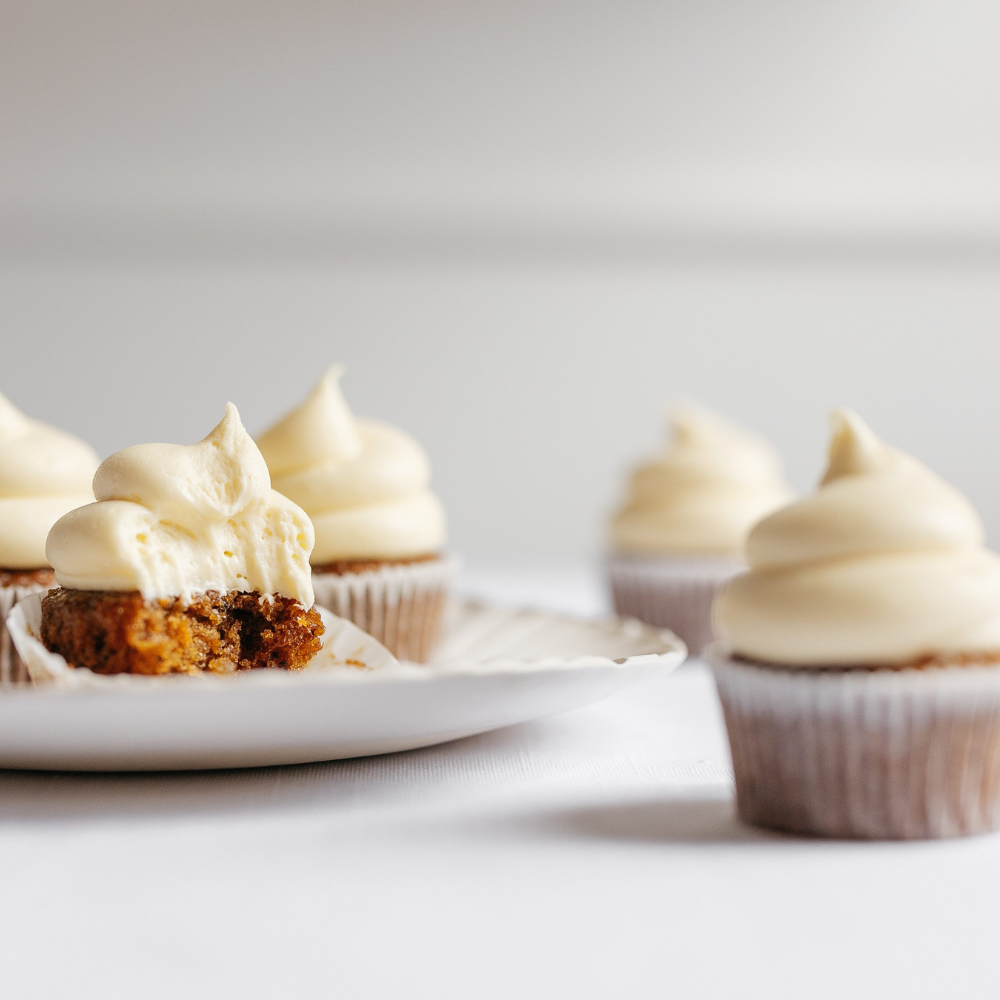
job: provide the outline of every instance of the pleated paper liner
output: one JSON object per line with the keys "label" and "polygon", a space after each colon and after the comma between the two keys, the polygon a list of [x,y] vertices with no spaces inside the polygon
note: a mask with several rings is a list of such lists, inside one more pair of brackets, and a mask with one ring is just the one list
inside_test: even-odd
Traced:
{"label": "pleated paper liner", "polygon": [[648,624],[672,630],[683,639],[692,655],[698,655],[713,639],[711,608],[716,595],[725,582],[746,567],[740,560],[724,556],[684,557],[666,557],[614,554],[608,558],[607,568],[614,606],[617,614],[636,618]]}
{"label": "pleated paper liner", "polygon": [[890,839],[931,839],[989,832],[1000,828],[1000,665],[990,662],[897,669],[791,669],[734,660],[719,643],[706,650],[719,690],[731,747],[739,816],[749,823],[799,833],[841,838]]}
{"label": "pleated paper liner", "polygon": [[425,561],[388,565],[374,570],[357,573],[313,573],[313,585],[317,604],[350,621],[372,635],[399,659],[422,663],[428,660],[441,634],[444,613],[452,580],[457,568],[457,561],[451,557]]}
{"label": "pleated paper liner", "polygon": [[48,585],[31,584],[0,587],[0,689],[29,682],[28,672],[14,645],[7,628],[6,621],[11,609],[19,602],[31,594],[44,593],[51,589]]}

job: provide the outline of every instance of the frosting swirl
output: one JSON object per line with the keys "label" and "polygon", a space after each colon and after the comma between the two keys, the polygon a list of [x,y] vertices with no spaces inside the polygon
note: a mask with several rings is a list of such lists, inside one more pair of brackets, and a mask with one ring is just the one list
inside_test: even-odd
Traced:
{"label": "frosting swirl", "polygon": [[305,509],[312,520],[317,538],[311,561],[318,566],[338,560],[406,558],[436,553],[445,543],[445,516],[439,500],[429,489],[430,467],[425,452],[410,436],[386,424],[353,417],[338,386],[342,368],[331,368],[303,403],[257,439],[277,488]]}
{"label": "frosting swirl", "polygon": [[618,551],[653,554],[712,554],[739,555],[748,529],[762,516],[788,500],[791,495],[783,480],[779,457],[769,445],[748,432],[699,407],[687,406],[671,414],[672,440],[664,453],[635,470],[631,477],[627,501],[612,520],[611,537],[613,545]]}
{"label": "frosting swirl", "polygon": [[99,463],[97,453],[81,440],[68,433],[27,417],[0,394],[0,569],[38,569],[48,565],[45,555],[45,542],[49,529],[66,512],[92,500],[91,481]]}
{"label": "frosting swirl", "polygon": [[79,589],[138,591],[147,599],[181,597],[186,602],[199,593],[237,591],[286,596],[310,608],[314,602],[309,561],[314,536],[308,517],[296,505],[272,489],[266,463],[241,422],[237,408],[229,402],[224,418],[204,440],[195,445],[147,444],[126,448],[105,459],[94,478],[95,502],[69,512],[56,523],[49,534],[46,551],[61,586]]}
{"label": "frosting swirl", "polygon": [[940,654],[1000,651],[1000,557],[984,548],[983,524],[967,500],[918,461],[884,445],[856,415],[843,409],[834,413],[829,465],[816,493],[769,516],[753,529],[746,544],[750,572],[733,579],[715,601],[715,629],[734,652],[762,661],[798,666],[898,664]]}

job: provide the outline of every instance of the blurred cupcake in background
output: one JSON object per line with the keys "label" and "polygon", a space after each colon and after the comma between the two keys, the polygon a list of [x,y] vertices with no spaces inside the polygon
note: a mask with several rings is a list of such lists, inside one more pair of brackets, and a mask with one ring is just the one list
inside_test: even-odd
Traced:
{"label": "blurred cupcake in background", "polygon": [[446,536],[445,514],[438,498],[429,489],[431,474],[428,458],[420,445],[404,432],[381,422],[354,418],[339,388],[342,368],[331,368],[304,402],[261,436],[257,442],[270,470],[273,488],[306,510],[314,526],[316,541],[312,556],[313,582],[317,604],[349,619],[375,637],[401,659],[425,662],[439,635],[447,596],[455,565],[443,552]]}
{"label": "blurred cupcake in background", "polygon": [[6,629],[6,618],[12,607],[26,595],[55,587],[55,576],[45,556],[46,539],[52,525],[69,511],[93,501],[92,481],[100,460],[92,448],[75,436],[25,416],[0,394],[0,687],[28,679]]}
{"label": "blurred cupcake in background", "polygon": [[732,751],[739,814],[750,822],[794,831],[838,837],[925,838],[987,831],[1000,828],[1000,557],[984,548],[984,528],[969,501],[919,462],[884,445],[855,414],[843,410],[834,414],[828,467],[817,492],[761,520],[748,537],[749,572],[732,579],[720,593],[714,613],[721,641],[708,650],[722,702]]}
{"label": "blurred cupcake in background", "polygon": [[671,414],[671,440],[662,454],[637,468],[631,476],[625,503],[612,520],[610,533],[611,551],[607,568],[616,612],[677,632],[694,656],[712,640],[711,605],[720,586],[745,566],[742,555],[746,535],[755,522],[792,498],[777,453],[763,440],[703,408],[687,404]]}

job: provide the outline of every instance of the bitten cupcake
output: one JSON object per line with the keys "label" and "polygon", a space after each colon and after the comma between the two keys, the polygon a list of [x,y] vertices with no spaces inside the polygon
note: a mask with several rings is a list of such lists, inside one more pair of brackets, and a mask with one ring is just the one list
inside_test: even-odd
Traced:
{"label": "bitten cupcake", "polygon": [[1000,825],[1000,557],[985,549],[982,523],[966,499],[916,460],[886,446],[849,410],[834,413],[828,468],[816,493],[764,519],[752,530],[746,547],[750,571],[730,581],[717,600],[714,617],[721,641],[709,651],[726,719],[734,765],[739,814],[750,823],[831,837],[924,838],[988,831]]}
{"label": "bitten cupcake", "polygon": [[423,448],[407,434],[385,423],[354,418],[339,388],[341,368],[331,368],[302,404],[257,439],[270,470],[275,488],[303,507],[311,518],[317,541],[311,558],[317,603],[369,632],[399,658],[423,663],[438,638],[448,589],[455,566],[443,553],[446,534],[443,506],[429,488],[430,466]]}
{"label": "bitten cupcake", "polygon": [[616,611],[677,632],[695,656],[712,639],[711,604],[721,584],[745,567],[741,554],[747,532],[756,521],[791,498],[776,452],[764,441],[702,408],[689,406],[676,410],[671,417],[672,436],[666,451],[632,473],[625,503],[612,520],[610,533],[611,553],[607,567]]}
{"label": "bitten cupcake", "polygon": [[0,686],[25,680],[23,667],[11,642],[4,622],[13,605],[25,596],[55,586],[55,577],[45,555],[45,542],[50,528],[66,512],[92,500],[91,481],[99,463],[98,456],[87,444],[70,434],[27,417],[0,394]]}
{"label": "bitten cupcake", "polygon": [[103,461],[93,480],[96,501],[65,514],[50,531],[46,551],[60,587],[42,599],[40,638],[49,651],[62,655],[70,666],[105,674],[170,674],[231,673],[255,668],[301,669],[320,651],[324,627],[314,603],[309,564],[314,532],[306,514],[272,488],[264,459],[242,425],[236,407],[229,403],[223,420],[205,439],[196,445],[146,444],[126,448]]}

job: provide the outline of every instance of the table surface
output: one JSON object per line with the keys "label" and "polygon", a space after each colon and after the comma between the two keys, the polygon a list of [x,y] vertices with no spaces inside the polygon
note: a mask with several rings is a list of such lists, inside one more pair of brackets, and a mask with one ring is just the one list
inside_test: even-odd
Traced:
{"label": "table surface", "polygon": [[[389,756],[284,768],[157,775],[77,775],[0,771],[0,843],[4,860],[0,934],[4,995],[12,997],[139,997],[548,998],[742,997],[793,998],[994,996],[1000,841],[994,837],[930,844],[873,844],[811,841],[756,831],[735,821],[727,746],[710,677],[702,664],[690,663],[670,677],[633,686],[589,708],[442,746]],[[600,608],[600,590],[586,573],[498,570],[466,574],[466,592],[586,612]]]}

